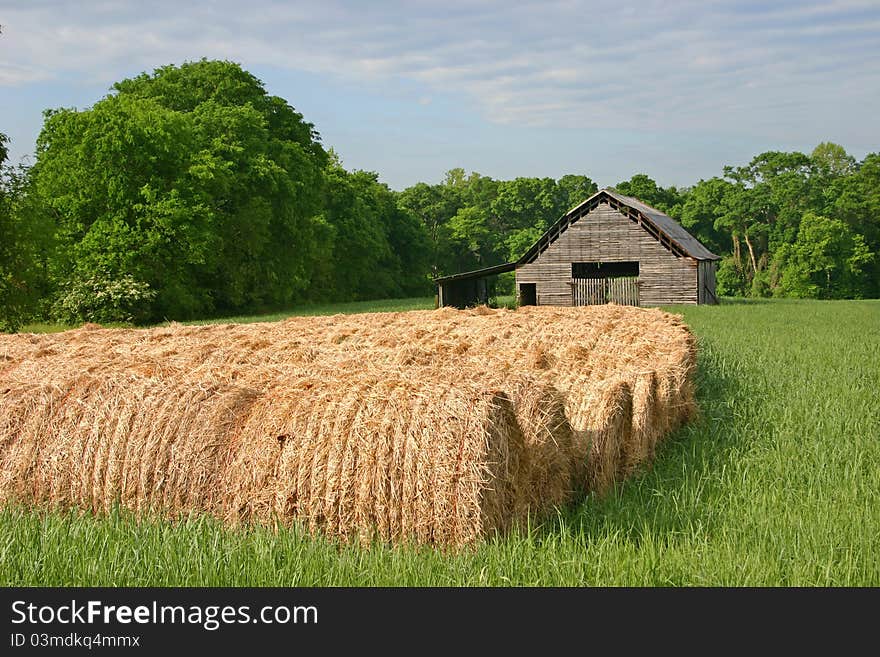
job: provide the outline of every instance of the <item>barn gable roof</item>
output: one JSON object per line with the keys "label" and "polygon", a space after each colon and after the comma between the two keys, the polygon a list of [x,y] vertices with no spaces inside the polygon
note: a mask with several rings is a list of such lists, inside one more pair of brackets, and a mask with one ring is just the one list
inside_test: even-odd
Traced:
{"label": "barn gable roof", "polygon": [[677,255],[689,257],[699,260],[720,260],[719,256],[715,255],[673,219],[667,215],[635,198],[623,195],[607,188],[601,190],[571,209],[558,220],[533,244],[519,260],[478,270],[434,278],[435,283],[443,283],[484,277],[513,270],[517,267],[532,262],[572,224],[604,202],[608,203],[637,223],[662,244]]}
{"label": "barn gable roof", "polygon": [[656,209],[643,203],[637,199],[623,195],[606,188],[599,191],[567,212],[536,241],[517,262],[517,266],[531,262],[552,243],[575,221],[587,214],[602,202],[607,202],[644,228],[651,235],[674,253],[700,260],[717,260],[721,258],[711,252],[672,218]]}

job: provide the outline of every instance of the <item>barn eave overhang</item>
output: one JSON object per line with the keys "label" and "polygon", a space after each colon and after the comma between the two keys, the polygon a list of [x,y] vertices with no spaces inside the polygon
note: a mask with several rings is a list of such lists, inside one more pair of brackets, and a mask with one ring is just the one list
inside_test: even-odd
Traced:
{"label": "barn eave overhang", "polygon": [[477,270],[440,277],[433,278],[435,284],[441,284],[464,280],[475,279],[482,278],[507,272],[512,271],[516,268],[517,262],[509,262]]}

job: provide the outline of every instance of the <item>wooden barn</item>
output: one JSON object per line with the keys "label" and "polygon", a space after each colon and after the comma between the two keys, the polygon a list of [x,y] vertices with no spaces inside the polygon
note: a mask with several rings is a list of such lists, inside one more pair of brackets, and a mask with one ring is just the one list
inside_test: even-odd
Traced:
{"label": "wooden barn", "polygon": [[603,189],[566,213],[517,261],[475,271],[438,278],[438,299],[441,306],[463,307],[487,302],[489,297],[489,278],[503,272],[516,271],[516,288],[520,305],[585,305],[609,303],[648,306],[667,304],[716,304],[715,281],[716,256],[670,217],[636,199]]}

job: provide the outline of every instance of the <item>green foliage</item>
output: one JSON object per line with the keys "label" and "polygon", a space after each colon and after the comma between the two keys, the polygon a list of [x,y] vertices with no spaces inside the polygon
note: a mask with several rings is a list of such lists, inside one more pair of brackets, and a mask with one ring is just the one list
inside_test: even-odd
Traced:
{"label": "green foliage", "polygon": [[[643,173],[616,185],[617,192],[633,196],[675,218],[721,259],[717,283],[721,294],[761,297],[795,294],[793,266],[803,273],[815,265],[833,279],[824,295],[880,296],[880,257],[864,257],[862,244],[869,254],[880,253],[880,156],[870,155],[859,164],[838,145],[823,142],[810,154],[767,151],[756,156],[744,167],[724,167],[724,176],[702,180],[690,189],[664,188]],[[565,176],[557,181],[547,178],[520,178],[501,182],[459,169],[452,169],[440,185],[418,184],[399,194],[400,204],[423,222],[429,234],[433,274],[452,273],[518,259],[560,215],[596,191],[596,184],[585,176]],[[852,235],[854,259],[850,265],[829,268],[824,264],[805,264],[812,255],[798,246],[799,260],[787,250],[799,240],[802,219],[808,212],[844,221]]]}
{"label": "green foliage", "polygon": [[[336,155],[326,153],[313,126],[284,100],[268,94],[259,80],[231,62],[205,60],[161,68],[115,84],[112,93],[87,110],[49,109],[37,145],[37,163],[31,170],[6,168],[0,205],[0,325],[8,330],[39,316],[98,321],[178,319],[244,313],[311,302],[430,294],[431,277],[517,260],[564,213],[597,191],[596,183],[583,174],[501,181],[459,168],[449,170],[440,185],[419,183],[397,194],[379,181],[376,173],[345,170]],[[666,212],[721,257],[717,284],[721,294],[752,296],[880,296],[880,157],[874,153],[858,163],[838,144],[821,143],[810,153],[761,152],[745,166],[724,168],[723,176],[702,180],[690,189],[665,188],[643,173],[621,182],[615,188]],[[827,231],[801,225],[806,215],[843,223],[837,241],[826,241]],[[109,290],[100,307],[92,305],[87,290]],[[513,291],[510,275],[497,281],[498,294]],[[148,293],[124,295],[143,284]]]}
{"label": "green foliage", "polygon": [[84,111],[62,110],[48,112],[37,146],[38,158],[34,170],[38,190],[51,206],[67,258],[57,266],[61,287],[99,275],[111,280],[129,277],[148,284],[155,294],[147,316],[183,318],[200,314],[281,304],[305,297],[328,238],[326,228],[315,218],[320,207],[325,155],[310,124],[282,100],[268,95],[258,80],[233,63],[202,61],[164,68],[115,85],[116,92]]}
{"label": "green foliage", "polygon": [[524,254],[542,235],[546,231],[536,227],[528,227],[511,232],[505,241],[504,245],[508,255],[508,259],[512,261],[516,260]]}
{"label": "green foliage", "polygon": [[498,275],[495,281],[494,292],[496,296],[494,304],[490,298],[490,306],[495,307],[508,307],[512,309],[516,307],[515,284],[515,272],[504,272]]}
{"label": "green foliage", "polygon": [[826,189],[824,215],[842,220],[853,233],[862,236],[869,251],[875,255],[874,259],[865,265],[865,276],[864,297],[880,297],[880,153],[874,153],[867,156],[850,175],[835,179]]}
{"label": "green foliage", "polygon": [[840,145],[830,142],[822,142],[815,147],[810,156],[811,160],[819,175],[829,178],[838,178],[852,174],[856,168],[856,160]]}
{"label": "green foliage", "polygon": [[484,263],[486,252],[491,246],[489,242],[490,232],[488,225],[488,215],[486,211],[478,207],[468,206],[459,209],[457,213],[449,220],[448,226],[451,238],[460,244],[473,256],[477,263]]}
{"label": "green foliage", "polygon": [[54,320],[69,325],[74,325],[87,321],[102,323],[127,323],[142,322],[149,317],[150,304],[156,295],[147,283],[135,280],[132,276],[128,275],[113,279],[106,275],[95,275],[85,280],[75,280],[66,284],[56,299],[50,314]]}
{"label": "green foliage", "polygon": [[746,296],[749,290],[749,283],[743,269],[741,262],[732,256],[726,256],[719,262],[716,274],[716,292],[718,296]]}
{"label": "green foliage", "polygon": [[312,292],[313,300],[344,299],[371,299],[426,294],[430,288],[427,276],[429,241],[425,226],[409,213],[399,207],[393,192],[385,185],[379,182],[376,174],[362,171],[347,172],[334,157],[325,172],[325,191],[323,220],[330,230],[329,253],[324,259],[326,268],[316,280]]}
{"label": "green foliage", "polygon": [[712,252],[717,254],[731,253],[732,243],[729,232],[723,229],[726,211],[725,200],[733,191],[732,183],[717,177],[706,180],[701,180],[689,191],[682,206],[680,220],[682,225]]}
{"label": "green foliage", "polygon": [[[724,203],[726,211],[719,224],[729,231],[734,241],[734,255],[741,254],[742,259],[747,259],[750,280],[767,266],[773,251],[796,238],[800,218],[805,212],[817,209],[821,201],[818,187],[812,175],[812,165],[809,158],[801,153],[766,152],[757,156],[745,167],[725,167],[725,174],[734,184],[732,192]],[[740,239],[745,244],[746,251],[741,250]]]}
{"label": "green foliage", "polygon": [[[724,167],[724,177],[701,181],[690,190],[682,207],[681,223],[717,253],[726,256],[719,269],[718,283],[721,293],[760,297],[774,295],[841,295],[845,289],[850,296],[876,295],[880,290],[875,281],[876,258],[857,258],[858,282],[853,282],[854,270],[843,266],[828,268],[826,261],[811,264],[806,261],[819,253],[804,248],[802,231],[802,217],[818,215],[841,219],[848,225],[855,245],[863,241],[869,253],[876,253],[880,245],[872,241],[878,213],[870,205],[872,181],[860,182],[861,169],[841,146],[823,142],[808,156],[801,153],[768,152],[760,154],[744,167]],[[825,282],[823,293],[803,282],[815,274],[809,273],[814,266],[839,281]],[[870,170],[870,155],[865,162]]]}
{"label": "green foliage", "polygon": [[807,212],[801,221],[797,239],[793,244],[781,246],[776,256],[781,274],[779,289],[780,295],[801,298],[835,299],[857,297],[863,288],[861,279],[866,265],[876,257],[870,252],[861,235],[853,234],[844,222]]}
{"label": "green foliage", "polygon": [[[508,181],[497,181],[477,173],[466,174],[462,168],[449,170],[441,185],[417,184],[401,192],[398,197],[401,206],[424,224],[430,241],[430,268],[434,275],[445,274],[493,265],[517,259],[565,212],[597,191],[597,186],[589,177],[581,175],[567,175],[556,181],[550,178],[518,178]],[[499,290],[509,291],[509,279],[499,282]]]}
{"label": "green foliage", "polygon": [[29,171],[22,166],[8,167],[0,165],[0,331],[15,331],[36,313],[41,299],[47,292],[48,267],[47,261],[53,248],[53,227],[33,191]]}
{"label": "green foliage", "polygon": [[663,188],[658,186],[654,180],[644,174],[636,174],[629,180],[618,183],[614,188],[621,194],[634,197],[676,219],[680,217],[681,209],[684,199],[682,195],[675,187]]}
{"label": "green foliage", "polygon": [[561,201],[560,207],[561,209],[560,215],[571,209],[594,194],[598,191],[598,186],[593,180],[586,176],[569,174],[564,176],[557,181],[557,186]]}
{"label": "green foliage", "polygon": [[493,200],[490,207],[492,214],[498,217],[503,217],[506,224],[510,229],[537,228],[545,231],[566,209],[557,192],[555,180],[549,178],[518,178],[501,183],[497,195]]}

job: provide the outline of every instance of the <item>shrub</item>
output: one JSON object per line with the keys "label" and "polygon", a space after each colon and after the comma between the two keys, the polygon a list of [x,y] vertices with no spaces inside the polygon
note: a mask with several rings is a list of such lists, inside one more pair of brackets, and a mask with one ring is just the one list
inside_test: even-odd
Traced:
{"label": "shrub", "polygon": [[52,317],[58,321],[68,324],[77,324],[85,321],[101,323],[135,323],[144,321],[148,316],[150,304],[157,294],[147,284],[128,275],[114,277],[104,274],[97,274],[87,278],[75,279],[64,287],[52,307]]}
{"label": "shrub", "polygon": [[729,256],[722,259],[719,264],[716,276],[717,294],[723,296],[745,296],[748,285],[742,270],[733,256]]}

